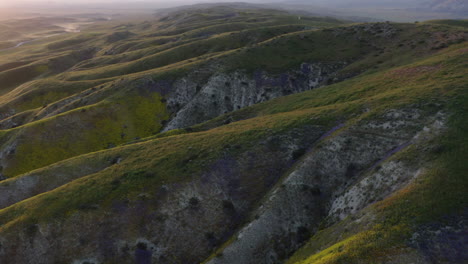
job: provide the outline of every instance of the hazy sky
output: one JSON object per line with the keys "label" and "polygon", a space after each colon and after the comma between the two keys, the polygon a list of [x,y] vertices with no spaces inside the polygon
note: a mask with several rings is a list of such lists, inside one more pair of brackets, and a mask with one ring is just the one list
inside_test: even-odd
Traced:
{"label": "hazy sky", "polygon": [[167,0],[18,0],[14,1],[8,0],[0,0],[1,5],[2,4],[8,4],[29,3],[39,3],[58,4],[79,3],[100,3],[119,2],[156,2],[154,3],[163,2],[167,2]]}
{"label": "hazy sky", "polygon": [[[150,3],[160,4],[177,3],[189,3],[212,2],[275,2],[286,1],[284,0],[0,0],[0,5],[9,5],[32,4],[30,3],[39,4],[69,4],[84,3],[88,4],[111,3],[117,3],[115,2],[124,3],[145,3],[143,2]],[[314,0],[310,0],[313,2]]]}
{"label": "hazy sky", "polygon": [[[9,0],[0,0],[0,6],[26,6],[30,5],[37,6],[59,6],[63,5],[84,4],[98,4],[121,3],[145,3],[162,4],[173,3],[176,5],[180,3],[186,3],[192,0],[13,0],[15,1]],[[199,1],[193,0],[193,2],[202,2],[203,0]]]}
{"label": "hazy sky", "polygon": [[127,3],[136,2],[150,2],[159,3],[166,2],[179,1],[180,3],[180,0],[173,0],[169,1],[165,0],[14,0],[16,1],[8,0],[0,0],[0,4],[3,5],[12,5],[33,3],[38,4],[61,4],[82,3],[88,3],[86,4],[93,3],[91,4],[98,3],[102,3],[123,2],[129,2]]}
{"label": "hazy sky", "polygon": [[141,3],[168,4],[189,3],[212,2],[251,2],[255,3],[270,2],[281,2],[285,3],[292,2],[299,2],[311,4],[324,4],[326,5],[336,3],[343,4],[343,3],[347,4],[362,3],[370,4],[381,3],[393,3],[398,2],[399,4],[406,3],[410,5],[414,2],[429,1],[427,0],[0,0],[0,5],[16,5],[28,3],[41,4],[48,3],[49,5],[58,4],[69,4],[84,3],[88,4],[111,3]]}
{"label": "hazy sky", "polygon": [[[41,3],[58,4],[79,3],[102,3],[123,2],[129,3],[136,2],[148,2],[157,3],[178,2],[202,2],[205,0],[169,0],[171,1],[165,0],[14,0],[16,1],[8,0],[0,0],[1,5],[2,4],[14,4],[11,2],[18,3]],[[218,0],[220,2],[225,1],[227,0]],[[250,0],[246,0],[247,3]]]}
{"label": "hazy sky", "polygon": [[[262,3],[281,3],[277,7],[308,11],[317,15],[327,15],[346,19],[369,18],[383,21],[387,20],[403,22],[410,22],[434,19],[459,18],[468,18],[468,0],[0,0],[0,21],[19,14],[29,15],[38,13],[43,14],[70,13],[87,13],[91,12],[106,13],[150,13],[163,8],[179,6],[189,4],[213,2],[239,2]],[[438,5],[430,5],[438,2]]]}
{"label": "hazy sky", "polygon": [[416,2],[429,1],[427,0],[0,0],[0,5],[9,5],[29,3],[39,3],[60,4],[83,3],[91,4],[106,3],[111,3],[115,2],[124,3],[140,3],[144,2],[151,3],[159,3],[157,4],[166,3],[183,2],[188,3],[211,2],[252,2],[256,3],[267,2],[284,2],[288,3],[299,2],[311,4],[318,3],[322,4],[339,3],[341,4],[346,3],[350,4],[355,3],[364,3],[368,4],[383,3],[394,3],[398,2],[399,4],[406,3],[410,4]]}

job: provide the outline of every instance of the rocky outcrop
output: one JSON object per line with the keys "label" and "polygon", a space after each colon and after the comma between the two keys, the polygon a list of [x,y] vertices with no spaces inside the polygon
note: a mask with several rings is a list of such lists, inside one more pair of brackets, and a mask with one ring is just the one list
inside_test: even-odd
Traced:
{"label": "rocky outcrop", "polygon": [[[217,247],[228,239],[246,218],[254,206],[303,153],[302,149],[309,148],[325,131],[324,127],[307,125],[278,134],[271,133],[260,140],[237,146],[233,145],[225,146],[225,155],[206,165],[206,170],[199,175],[194,175],[182,182],[164,184],[158,187],[153,186],[140,194],[136,200],[116,199],[106,210],[94,204],[83,205],[79,212],[57,222],[32,224],[20,233],[0,236],[0,263],[27,263],[31,258],[37,263],[51,263],[58,262],[82,264],[86,262],[101,263],[134,263],[141,259],[155,263],[200,263]],[[194,158],[185,162],[196,162],[200,151],[187,146]],[[146,177],[156,177],[148,171]],[[32,176],[26,179],[34,180]]]}
{"label": "rocky outcrop", "polygon": [[[299,69],[286,72],[282,74],[274,75],[261,71],[255,72],[252,77],[244,71],[238,71],[231,73],[224,73],[219,69],[211,67],[193,71],[171,82],[162,80],[155,80],[151,77],[129,80],[123,78],[108,84],[95,86],[45,106],[37,110],[18,114],[0,121],[0,128],[10,128],[23,125],[28,121],[36,121],[58,116],[64,113],[95,104],[124,90],[130,90],[138,94],[158,93],[165,97],[160,102],[166,105],[168,112],[174,115],[168,120],[161,120],[161,126],[164,126],[163,131],[187,127],[204,122],[224,114],[255,104],[267,101],[271,99],[312,89],[337,80],[334,76],[337,71],[344,67],[346,63],[317,63],[311,64],[303,63]],[[16,157],[14,152],[9,152],[7,144],[3,143],[0,153],[0,164],[7,169],[14,163]],[[25,129],[19,131],[10,141],[10,145],[20,145],[24,143],[17,141],[29,130]],[[79,113],[80,117],[78,124],[83,125],[86,118],[92,116],[82,108]],[[77,119],[69,119],[67,123],[76,125]],[[5,152],[11,153],[6,156]],[[161,113],[151,113],[157,115]]]}
{"label": "rocky outcrop", "polygon": [[[438,133],[444,126],[444,115],[440,114],[427,118],[422,118],[418,110],[405,109],[407,110],[392,110],[379,119],[360,123],[342,131],[320,143],[307,154],[276,190],[270,193],[257,211],[254,219],[238,232],[235,239],[227,247],[208,263],[214,264],[280,263],[301,246],[317,229],[320,223],[325,219],[333,223],[357,212],[373,202],[386,197],[407,184],[420,173],[421,169],[402,162],[387,160],[392,156],[411,144],[417,143],[422,137],[426,139],[432,133]],[[421,130],[418,134],[415,129]]]}
{"label": "rocky outcrop", "polygon": [[251,76],[242,71],[238,71],[231,73],[214,73],[204,85],[191,80],[190,77],[181,79],[175,83],[167,97],[167,106],[170,111],[175,113],[173,117],[165,127],[164,131],[192,126],[232,111],[238,110],[251,105],[267,101],[271,99],[316,88],[324,84],[334,81],[334,74],[347,64],[343,62],[339,64],[313,63],[314,64],[303,63],[298,70],[292,71],[277,75],[268,74],[267,72],[257,71]]}

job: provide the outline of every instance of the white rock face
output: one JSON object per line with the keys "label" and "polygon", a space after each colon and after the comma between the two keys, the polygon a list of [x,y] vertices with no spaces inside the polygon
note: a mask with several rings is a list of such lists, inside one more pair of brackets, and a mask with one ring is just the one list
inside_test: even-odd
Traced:
{"label": "white rock face", "polygon": [[168,108],[176,114],[163,130],[166,131],[186,127],[206,121],[226,113],[282,96],[301,92],[318,87],[331,77],[334,73],[346,64],[325,64],[321,63],[311,64],[303,63],[299,70],[289,72],[273,76],[263,72],[256,72],[252,78],[244,72],[240,71],[228,74],[222,73],[217,73],[210,77],[206,84],[202,85],[197,84],[188,78],[181,79],[174,84],[172,90],[169,94],[167,101]]}
{"label": "white rock face", "polygon": [[334,200],[329,211],[329,217],[336,221],[342,220],[351,214],[354,214],[374,201],[383,199],[390,194],[401,188],[407,184],[409,180],[417,177],[421,172],[421,170],[416,170],[407,166],[401,162],[390,161],[381,165],[381,167],[378,172],[374,173],[363,179],[346,191],[345,193]]}
{"label": "white rock face", "polygon": [[[364,121],[341,132],[331,131],[338,134],[329,138],[323,138],[320,146],[307,154],[284,180],[280,186],[270,193],[264,203],[256,212],[256,218],[238,232],[237,239],[224,249],[221,255],[211,260],[210,264],[282,263],[283,259],[293,252],[316,231],[319,224],[326,217],[333,223],[359,211],[378,199],[382,199],[405,186],[422,172],[421,168],[398,161],[388,160],[411,144],[418,144],[422,133],[426,134],[426,140],[430,135],[423,127],[431,126],[431,134],[437,133],[443,127],[444,115],[440,113],[434,116],[417,119],[406,114],[419,111],[408,109],[406,110],[392,110],[378,119]],[[407,137],[396,137],[397,134]],[[416,126],[421,132],[415,131]]]}

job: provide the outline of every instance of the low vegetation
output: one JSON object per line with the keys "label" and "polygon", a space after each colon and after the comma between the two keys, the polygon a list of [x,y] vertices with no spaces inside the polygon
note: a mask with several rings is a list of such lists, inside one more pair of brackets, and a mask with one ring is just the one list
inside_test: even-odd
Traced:
{"label": "low vegetation", "polygon": [[[134,254],[128,250],[148,250],[163,263],[216,263],[233,242],[239,239],[238,232],[257,218],[264,202],[281,187],[286,176],[298,167],[303,157],[320,149],[322,145],[344,131],[351,131],[359,124],[369,124],[394,110],[416,109],[423,119],[442,113],[448,117],[443,132],[425,140],[423,144],[413,144],[381,161],[403,161],[423,171],[416,179],[383,199],[372,203],[341,221],[333,221],[320,214],[321,225],[317,228],[301,227],[306,236],[300,239],[300,246],[280,259],[288,263],[397,263],[392,261],[413,261],[430,255],[437,259],[445,257],[441,252],[427,252],[416,244],[425,239],[414,241],[415,233],[424,234],[428,226],[450,226],[466,213],[466,177],[468,92],[466,75],[468,51],[466,21],[431,21],[415,24],[375,23],[351,24],[329,18],[303,17],[276,10],[215,7],[203,10],[177,11],[150,21],[122,23],[118,21],[98,23],[73,36],[63,35],[14,49],[0,51],[0,188],[9,198],[0,202],[0,261],[14,258],[18,264],[38,255],[36,244],[63,254],[52,253],[40,261],[72,262],[95,256],[99,263],[112,263],[117,260],[130,261]],[[199,124],[162,133],[165,126],[189,101],[192,83],[195,95],[216,74],[246,73],[254,83],[261,73],[280,76],[301,68],[305,62],[340,65],[339,69],[313,90],[277,98],[228,113]],[[168,218],[177,232],[155,234]],[[55,244],[49,237],[80,244],[79,248]],[[171,100],[181,100],[185,105],[171,105]],[[182,244],[184,240],[194,242],[193,248]],[[188,89],[174,92],[175,86]],[[320,189],[315,188],[315,195],[320,197]],[[21,187],[24,193],[13,193]],[[15,254],[16,250],[24,250],[23,254]]]}

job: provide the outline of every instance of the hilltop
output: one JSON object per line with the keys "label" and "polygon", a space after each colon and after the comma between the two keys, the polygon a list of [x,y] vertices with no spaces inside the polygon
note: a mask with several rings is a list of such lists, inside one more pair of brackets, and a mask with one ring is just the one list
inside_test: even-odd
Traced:
{"label": "hilltop", "polygon": [[198,263],[458,263],[468,260],[462,244],[466,238],[466,178],[468,92],[466,75],[468,50],[466,20],[442,20],[417,23],[352,23],[328,17],[316,17],[248,6],[216,5],[164,11],[152,17],[94,21],[79,32],[53,36],[0,52],[0,263],[7,263]]}

